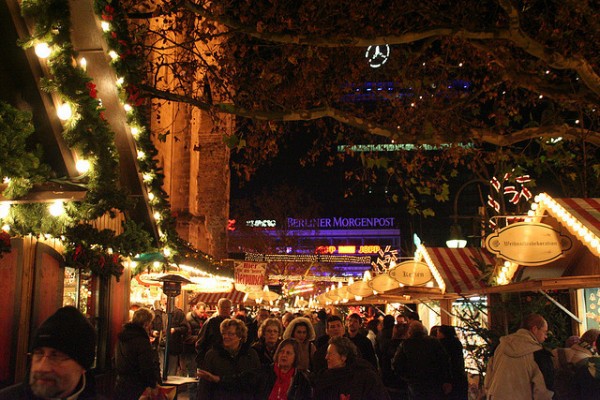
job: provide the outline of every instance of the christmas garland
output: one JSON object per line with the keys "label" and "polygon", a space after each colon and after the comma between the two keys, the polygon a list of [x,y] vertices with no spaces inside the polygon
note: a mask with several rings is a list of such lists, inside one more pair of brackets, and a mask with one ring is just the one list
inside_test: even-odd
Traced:
{"label": "christmas garland", "polygon": [[[65,125],[63,135],[69,146],[79,151],[90,163],[92,168],[84,185],[88,191],[84,201],[66,204],[67,215],[59,218],[48,217],[45,207],[37,204],[12,205],[9,217],[4,219],[11,227],[13,234],[49,234],[62,238],[66,245],[65,258],[67,265],[91,270],[95,275],[120,277],[122,270],[122,255],[132,256],[139,253],[152,251],[150,235],[134,222],[125,222],[123,235],[111,235],[79,223],[117,210],[125,211],[130,207],[126,195],[118,184],[118,158],[113,133],[105,118],[103,109],[97,95],[96,86],[82,68],[75,62],[77,55],[70,41],[70,13],[68,0],[24,0],[21,4],[22,15],[34,21],[34,34],[21,45],[26,48],[41,42],[48,44],[53,50],[47,61],[51,77],[42,78],[40,85],[43,90],[55,93],[75,110],[76,116]],[[149,127],[148,107],[136,84],[143,81],[143,64],[129,45],[127,22],[118,2],[96,1],[94,5],[99,18],[111,24],[105,36],[110,48],[119,55],[111,64],[123,81],[119,88],[121,100],[130,106],[127,116],[130,126],[138,131],[136,145],[147,157],[138,160],[141,171],[152,178],[145,181],[152,196],[150,202],[159,228],[161,246],[168,247],[175,261],[182,259],[206,268],[219,269],[221,264],[205,253],[190,250],[191,246],[180,238],[175,229],[175,219],[171,214],[167,196],[162,188],[164,176],[160,171],[156,157],[158,152],[152,142]],[[24,178],[14,173],[11,179],[14,188]],[[24,194],[26,189],[14,193],[14,198]]]}

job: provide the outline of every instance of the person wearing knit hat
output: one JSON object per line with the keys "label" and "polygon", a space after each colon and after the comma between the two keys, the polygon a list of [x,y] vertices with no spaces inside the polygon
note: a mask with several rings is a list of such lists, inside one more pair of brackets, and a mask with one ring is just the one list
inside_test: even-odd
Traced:
{"label": "person wearing knit hat", "polygon": [[60,309],[43,322],[36,332],[31,345],[29,378],[28,385],[22,383],[10,388],[10,391],[0,393],[0,399],[57,399],[84,400],[97,399],[94,386],[86,381],[86,373],[93,365],[95,357],[96,334],[94,329],[81,312],[75,307],[67,306]]}

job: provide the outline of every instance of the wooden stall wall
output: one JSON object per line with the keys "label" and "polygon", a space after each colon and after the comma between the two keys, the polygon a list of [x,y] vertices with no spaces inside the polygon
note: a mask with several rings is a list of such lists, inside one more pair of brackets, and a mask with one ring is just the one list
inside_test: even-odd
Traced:
{"label": "wooden stall wall", "polygon": [[21,306],[20,298],[21,298],[22,267],[23,250],[22,241],[18,239],[11,239],[12,252],[8,253],[4,253],[0,261],[0,302],[3,306],[3,310],[0,314],[0,326],[4,327],[0,331],[0,345],[3,355],[0,359],[0,388],[7,386],[13,383],[15,378],[14,373],[16,365],[17,356],[16,351],[19,325],[18,324]]}

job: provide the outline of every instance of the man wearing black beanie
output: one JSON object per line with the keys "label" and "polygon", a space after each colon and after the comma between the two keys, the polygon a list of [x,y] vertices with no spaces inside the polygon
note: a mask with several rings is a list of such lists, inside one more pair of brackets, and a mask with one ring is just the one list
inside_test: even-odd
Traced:
{"label": "man wearing black beanie", "polygon": [[38,328],[31,346],[29,380],[28,385],[20,384],[0,393],[0,399],[57,399],[84,400],[97,399],[93,385],[86,383],[86,371],[90,369],[94,362],[96,337],[94,328],[77,308],[68,306],[59,309]]}

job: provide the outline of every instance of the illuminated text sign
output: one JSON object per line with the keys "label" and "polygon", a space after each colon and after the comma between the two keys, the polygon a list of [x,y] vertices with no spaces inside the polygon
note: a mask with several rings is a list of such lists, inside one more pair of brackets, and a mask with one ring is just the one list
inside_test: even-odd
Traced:
{"label": "illuminated text sign", "polygon": [[288,228],[318,228],[322,229],[327,228],[393,228],[395,224],[395,218],[391,217],[377,218],[378,217],[367,218],[335,217],[330,218],[298,219],[292,218],[288,218],[287,221]]}

